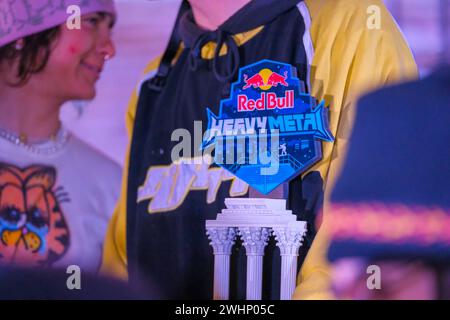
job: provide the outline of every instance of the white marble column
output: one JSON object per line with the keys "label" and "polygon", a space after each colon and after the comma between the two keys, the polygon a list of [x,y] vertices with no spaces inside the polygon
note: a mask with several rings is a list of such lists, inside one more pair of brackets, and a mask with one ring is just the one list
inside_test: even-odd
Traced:
{"label": "white marble column", "polygon": [[296,287],[297,265],[297,261],[298,253],[305,231],[300,230],[287,227],[288,228],[273,228],[273,232],[279,248],[282,261],[281,264],[281,277],[280,300],[291,300]]}
{"label": "white marble column", "polygon": [[246,300],[260,300],[262,296],[263,263],[264,251],[270,236],[274,228],[278,247],[280,248],[282,260],[281,285],[281,299],[290,299],[295,289],[298,251],[302,238],[306,232],[306,221],[297,221],[297,217],[290,210],[286,210],[286,200],[278,199],[250,198],[226,198],[225,203],[226,207],[217,216],[216,220],[207,220],[205,224],[215,253],[215,268],[214,299],[229,299],[229,283],[230,256],[236,233],[241,237],[247,254],[247,287]]}
{"label": "white marble column", "polygon": [[213,296],[214,300],[229,300],[230,257],[232,248],[235,242],[236,234],[236,229],[231,227],[218,227],[216,228],[207,228],[207,234],[210,240],[210,243],[213,248],[214,254],[214,294]]}
{"label": "white marble column", "polygon": [[247,260],[247,275],[246,298],[248,300],[261,300],[262,296],[262,287],[263,265],[263,260],[265,245],[266,247],[271,232],[271,228],[261,227],[239,227],[239,234],[242,238],[243,244],[246,250]]}

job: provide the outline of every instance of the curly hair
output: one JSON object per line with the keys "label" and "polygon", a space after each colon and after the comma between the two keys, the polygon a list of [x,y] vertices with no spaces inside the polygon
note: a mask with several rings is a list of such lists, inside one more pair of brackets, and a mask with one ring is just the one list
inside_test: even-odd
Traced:
{"label": "curly hair", "polygon": [[26,83],[32,74],[38,73],[43,70],[46,66],[52,50],[52,45],[54,41],[58,37],[60,29],[59,27],[56,27],[28,36],[24,38],[24,45],[22,49],[18,50],[15,47],[15,42],[9,44],[0,48],[0,63],[6,60],[11,61],[19,59],[17,71],[18,82],[11,85],[16,86],[20,86]]}

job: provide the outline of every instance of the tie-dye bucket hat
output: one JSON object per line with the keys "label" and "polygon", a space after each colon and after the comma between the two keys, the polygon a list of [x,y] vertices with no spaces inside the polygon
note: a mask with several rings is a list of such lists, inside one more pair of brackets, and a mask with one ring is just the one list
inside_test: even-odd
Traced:
{"label": "tie-dye bucket hat", "polygon": [[97,12],[105,12],[116,16],[116,12],[113,0],[0,0],[0,47],[8,44],[22,38],[54,27],[64,23],[73,14],[69,9],[70,6],[75,5],[79,7],[81,15]]}

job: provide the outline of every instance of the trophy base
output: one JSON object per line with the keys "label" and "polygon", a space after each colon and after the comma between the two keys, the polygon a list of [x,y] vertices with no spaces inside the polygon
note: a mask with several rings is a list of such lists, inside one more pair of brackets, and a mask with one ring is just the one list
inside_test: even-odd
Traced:
{"label": "trophy base", "polygon": [[267,194],[260,193],[259,191],[251,187],[249,187],[249,198],[259,198],[280,199],[288,199],[288,189],[289,185],[288,183],[284,183],[279,186]]}
{"label": "trophy base", "polygon": [[273,235],[280,250],[281,260],[281,277],[280,300],[290,300],[295,289],[298,251],[306,232],[306,221],[297,221],[297,217],[290,210],[286,210],[286,200],[282,199],[254,198],[226,198],[225,203],[226,207],[217,216],[216,220],[206,220],[206,227],[207,233],[214,251],[214,299],[227,300],[229,296],[230,266],[230,258],[233,246],[237,237],[241,238],[247,254],[247,275],[246,300],[260,300],[262,296],[262,274],[264,251],[270,236]]}

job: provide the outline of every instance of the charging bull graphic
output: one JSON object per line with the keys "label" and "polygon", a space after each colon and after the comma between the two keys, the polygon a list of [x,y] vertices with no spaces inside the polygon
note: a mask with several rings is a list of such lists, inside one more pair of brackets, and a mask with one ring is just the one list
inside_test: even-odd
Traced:
{"label": "charging bull graphic", "polygon": [[246,84],[243,88],[244,90],[249,88],[252,87],[257,88],[261,87],[265,85],[263,78],[260,74],[255,74],[255,75],[248,79],[248,75],[244,75],[244,81]]}
{"label": "charging bull graphic", "polygon": [[272,86],[277,87],[279,84],[283,86],[288,86],[288,83],[286,82],[287,76],[287,70],[284,74],[284,76],[281,75],[268,69],[263,69],[258,73],[249,78],[247,74],[244,74],[244,81],[246,85],[242,88],[245,90],[252,87],[255,88],[261,88],[264,90],[269,90]]}
{"label": "charging bull graphic", "polygon": [[50,266],[64,255],[70,244],[69,230],[59,203],[67,200],[67,196],[60,188],[53,190],[55,184],[56,172],[54,168],[41,166],[32,166],[23,170],[12,165],[0,163],[0,264],[20,264],[28,267],[39,266]]}
{"label": "charging bull graphic", "polygon": [[317,104],[315,99],[305,92],[303,83],[298,79],[296,69],[291,65],[268,60],[264,60],[245,67],[240,70],[238,81],[231,86],[231,98],[221,101],[219,116],[214,115],[208,108],[208,128],[203,140],[202,149],[214,144],[214,162],[262,193],[267,194],[281,184],[306,171],[322,158],[322,141],[332,143],[334,138],[328,127],[328,111],[323,102]]}

